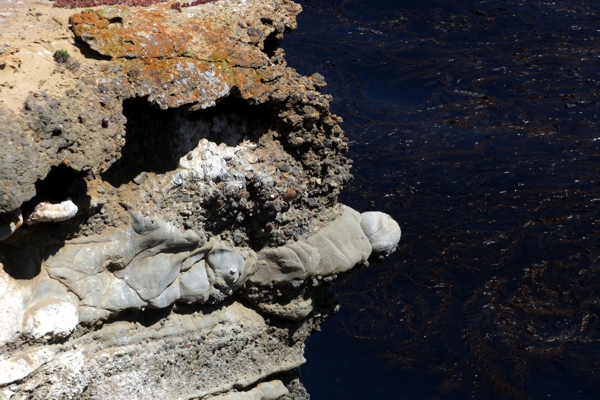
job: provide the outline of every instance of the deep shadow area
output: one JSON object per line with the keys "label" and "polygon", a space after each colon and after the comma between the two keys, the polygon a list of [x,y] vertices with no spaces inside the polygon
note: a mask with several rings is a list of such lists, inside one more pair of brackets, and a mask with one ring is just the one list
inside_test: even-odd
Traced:
{"label": "deep shadow area", "polygon": [[[105,325],[121,321],[136,323],[140,324],[147,328],[164,320],[173,313],[183,315],[201,314],[207,316],[213,313],[229,306],[236,300],[235,297],[229,297],[222,302],[215,304],[204,304],[198,303],[192,304],[188,304],[180,302],[176,302],[166,307],[162,308],[130,309],[122,312],[105,320],[104,323]],[[94,324],[94,329],[101,329],[98,325]]]}
{"label": "deep shadow area", "polygon": [[6,240],[0,243],[0,263],[6,273],[14,279],[23,280],[27,280],[32,279],[40,273],[43,262],[51,256],[57,253],[60,248],[64,245],[64,240],[58,239],[53,237],[48,225],[57,225],[55,224],[42,224],[32,227],[23,227]]}
{"label": "deep shadow area", "polygon": [[277,37],[277,31],[274,31],[265,38],[263,51],[267,56],[271,58],[279,47],[280,41]]}
{"label": "deep shadow area", "polygon": [[229,146],[234,146],[247,139],[254,141],[269,129],[269,114],[265,105],[249,105],[245,100],[230,96],[218,102],[216,106],[205,110],[189,111],[184,107],[176,109],[160,110],[155,108],[147,102],[146,98],[134,98],[123,101],[124,114],[127,118],[126,131],[126,143],[122,150],[122,157],[108,170],[102,174],[102,178],[117,187],[129,182],[142,172],[165,173],[177,168],[180,158],[196,147],[201,139],[205,138],[217,144],[225,143]]}
{"label": "deep shadow area", "polygon": [[36,184],[36,194],[33,198],[22,205],[21,209],[24,219],[41,202],[58,203],[70,199],[76,204],[79,210],[75,217],[67,221],[41,223],[29,226],[25,224],[11,236],[0,243],[0,260],[6,273],[15,279],[32,279],[40,273],[42,263],[57,252],[64,244],[65,239],[78,232],[87,219],[90,206],[90,199],[87,193],[87,185],[84,177],[85,173],[76,171],[62,164],[52,167],[46,178],[39,180]]}
{"label": "deep shadow area", "polygon": [[74,45],[79,49],[81,53],[85,58],[90,59],[101,61],[110,61],[113,57],[103,55],[92,49],[89,44],[80,39],[76,37],[74,41]]}
{"label": "deep shadow area", "polygon": [[76,171],[62,164],[53,167],[45,178],[37,181],[35,185],[36,189],[36,196],[24,203],[21,207],[23,214],[26,214],[34,209],[36,205],[42,202],[59,203],[69,198],[76,202],[77,197],[85,196],[86,188],[84,177],[84,173]]}

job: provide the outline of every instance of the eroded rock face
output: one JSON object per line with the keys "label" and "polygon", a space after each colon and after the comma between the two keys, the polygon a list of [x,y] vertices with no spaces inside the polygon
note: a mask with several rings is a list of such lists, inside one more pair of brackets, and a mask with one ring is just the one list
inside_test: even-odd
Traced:
{"label": "eroded rock face", "polygon": [[[139,399],[160,398],[203,398],[224,393],[236,393],[233,398],[255,398],[249,396],[270,393],[272,388],[279,396],[290,393],[285,386],[272,381],[269,386],[248,390],[242,389],[282,371],[293,371],[303,363],[303,342],[322,319],[311,319],[302,323],[285,322],[273,327],[262,315],[238,302],[229,301],[217,307],[188,308],[186,314],[172,314],[164,313],[139,322],[125,320],[115,321],[99,329],[83,333],[67,343],[33,347],[26,352],[3,358],[0,364],[0,385],[6,385],[0,392],[7,398],[14,392],[13,398],[27,397],[36,399],[83,398]],[[23,379],[19,385],[11,386],[6,384]],[[294,336],[290,341],[289,331],[296,329]]]}
{"label": "eroded rock face", "polygon": [[[66,14],[59,12],[56,21],[78,47],[70,44],[75,62],[44,75],[62,74],[65,88],[31,92],[19,107],[0,107],[1,137],[8,145],[0,148],[0,370],[0,398],[134,398],[299,399],[308,398],[297,378],[297,369],[303,362],[303,343],[314,328],[338,309],[326,285],[337,276],[369,261],[372,255],[385,256],[394,250],[400,238],[400,227],[384,213],[360,213],[337,203],[337,196],[350,179],[350,163],[342,154],[348,149],[338,117],[329,113],[330,96],[321,94],[322,76],[303,77],[287,66],[277,43],[285,32],[295,28],[300,7],[291,1],[221,0],[176,11],[166,3],[145,8],[103,7],[70,15],[71,30],[66,29]],[[50,8],[41,3],[42,16]]]}

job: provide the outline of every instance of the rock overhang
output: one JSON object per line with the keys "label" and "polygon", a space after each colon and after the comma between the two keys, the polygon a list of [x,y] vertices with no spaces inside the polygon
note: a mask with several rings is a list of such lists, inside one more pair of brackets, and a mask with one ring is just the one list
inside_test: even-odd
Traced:
{"label": "rock overhang", "polygon": [[192,103],[192,109],[211,107],[233,89],[242,97],[257,102],[265,102],[273,91],[270,84],[282,76],[266,53],[265,42],[270,36],[281,39],[283,31],[295,28],[295,17],[302,9],[291,2],[263,1],[258,8],[254,2],[221,1],[187,8],[184,14],[172,9],[166,4],[157,4],[148,9],[131,10],[125,6],[115,5],[97,11],[85,12],[71,16],[70,20],[75,36],[89,45],[94,51],[118,61],[136,96],[148,96],[148,100],[164,109]]}

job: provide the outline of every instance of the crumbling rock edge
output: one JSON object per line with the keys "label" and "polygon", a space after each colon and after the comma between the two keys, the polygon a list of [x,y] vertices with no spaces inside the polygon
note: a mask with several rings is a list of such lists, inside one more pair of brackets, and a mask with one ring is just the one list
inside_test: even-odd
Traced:
{"label": "crumbling rock edge", "polygon": [[[20,56],[35,49],[25,35],[14,43],[18,48],[0,54],[0,61],[43,89],[48,77],[59,75],[63,86],[21,94],[22,84],[0,91],[0,137],[7,146],[0,147],[0,379],[0,398],[66,398],[307,399],[298,375],[306,338],[339,307],[327,284],[338,275],[394,252],[401,234],[398,224],[386,214],[375,212],[360,213],[336,202],[339,193],[351,179],[341,118],[329,112],[330,97],[319,92],[324,83],[322,76],[303,77],[286,65],[283,51],[276,46],[284,33],[295,28],[300,6],[288,0],[221,0],[177,12],[166,3],[140,9],[114,5],[69,15],[43,0],[29,8],[14,4],[12,24],[21,20],[42,29],[71,51],[75,62],[34,75]],[[0,81],[8,76],[0,68]]]}

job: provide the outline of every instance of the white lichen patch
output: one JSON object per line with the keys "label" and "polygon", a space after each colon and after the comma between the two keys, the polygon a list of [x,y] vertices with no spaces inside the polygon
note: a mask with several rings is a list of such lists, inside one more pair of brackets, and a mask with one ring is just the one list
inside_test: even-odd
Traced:
{"label": "white lichen patch", "polygon": [[28,309],[23,323],[24,333],[28,336],[38,339],[47,335],[50,337],[62,337],[69,336],[79,322],[76,306],[69,302],[61,299],[48,299]]}
{"label": "white lichen patch", "polygon": [[276,169],[273,164],[262,162],[254,153],[257,145],[250,141],[246,140],[236,146],[228,146],[223,143],[218,145],[206,139],[201,139],[197,147],[185,156],[180,159],[181,176],[185,179],[195,180],[202,187],[201,191],[210,197],[219,195],[216,191],[226,194],[246,190],[246,179],[249,174],[255,175],[263,185],[272,183]]}

